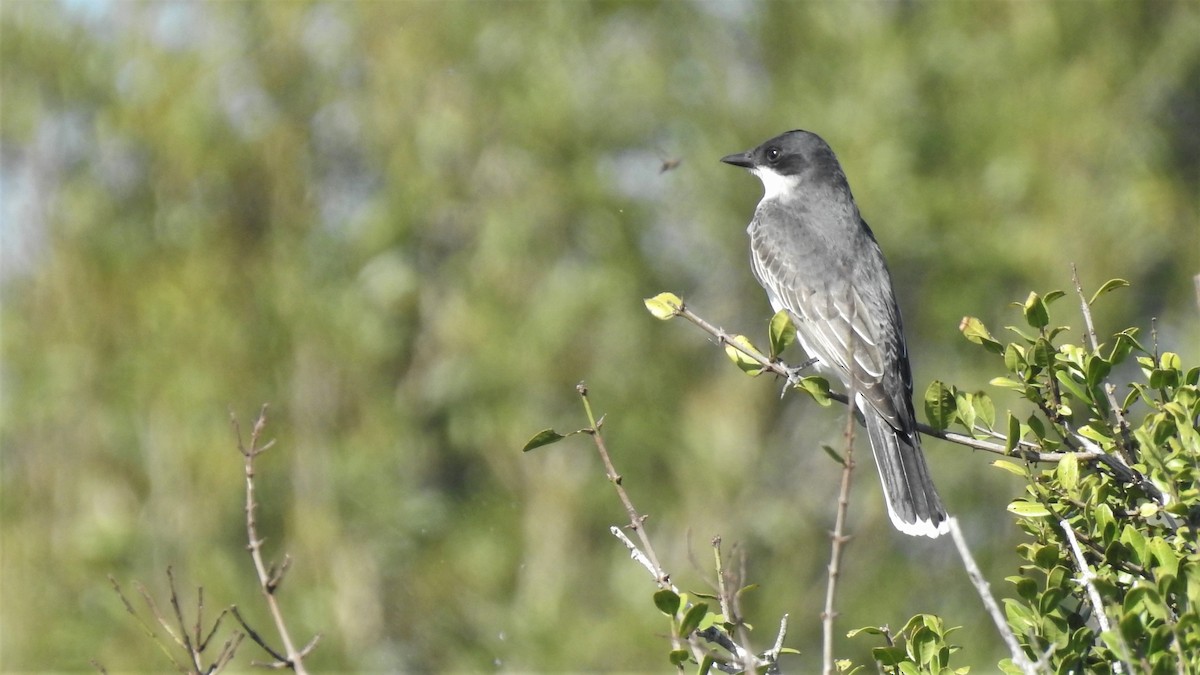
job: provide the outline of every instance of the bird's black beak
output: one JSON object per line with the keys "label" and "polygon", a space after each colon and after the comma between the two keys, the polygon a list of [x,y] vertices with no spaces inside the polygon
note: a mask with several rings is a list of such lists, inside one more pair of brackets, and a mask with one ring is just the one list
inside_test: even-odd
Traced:
{"label": "bird's black beak", "polygon": [[752,168],[754,164],[751,158],[751,151],[745,151],[747,152],[733,154],[723,157],[720,161],[728,164],[745,168]]}

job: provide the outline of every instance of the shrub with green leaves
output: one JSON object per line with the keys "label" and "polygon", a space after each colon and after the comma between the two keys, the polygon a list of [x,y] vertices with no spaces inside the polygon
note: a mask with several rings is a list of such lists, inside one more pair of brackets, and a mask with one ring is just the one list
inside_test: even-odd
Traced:
{"label": "shrub with green leaves", "polygon": [[[1007,326],[1008,341],[997,338],[978,318],[965,317],[959,327],[965,338],[996,359],[1004,374],[991,380],[991,386],[1011,392],[1028,404],[1022,412],[1007,412],[998,425],[995,403],[985,391],[967,392],[936,380],[925,391],[924,406],[928,424],[922,431],[969,445],[972,438],[1004,456],[993,465],[1027,479],[1025,494],[1007,506],[1027,538],[1017,549],[1025,562],[1009,580],[1017,597],[1004,599],[1004,631],[1011,631],[1023,662],[1005,659],[998,665],[1003,672],[1104,673],[1200,673],[1200,552],[1196,532],[1200,518],[1200,367],[1184,367],[1178,354],[1160,350],[1154,337],[1147,346],[1139,328],[1129,328],[1098,340],[1089,308],[1104,294],[1129,284],[1116,278],[1104,284],[1087,300],[1077,284],[1080,326],[1056,325],[1050,309],[1067,292],[1031,293],[1019,306],[1025,326]],[[717,336],[736,365],[752,376],[771,370],[825,406],[838,397],[820,377],[800,377],[778,359],[791,340],[778,314],[771,322],[768,351],[757,350],[744,335],[728,336],[694,314],[674,295],[662,294],[646,301],[647,307],[660,320],[681,316]],[[950,668],[949,657],[960,648],[949,644],[939,616],[917,614],[895,635],[885,627],[868,626],[850,632],[849,636],[883,636],[886,642],[871,653],[883,671],[908,674],[967,672]],[[1121,367],[1141,376],[1119,388],[1111,382],[1111,375]],[[865,667],[838,660],[838,672],[857,672]],[[970,438],[955,435],[960,427]]]}
{"label": "shrub with green leaves", "polygon": [[[924,398],[930,423],[942,429],[958,424],[976,437],[1002,436],[1013,459],[996,460],[995,465],[1027,479],[1026,495],[1008,505],[1028,539],[1018,550],[1026,564],[1007,580],[1014,583],[1017,597],[1004,600],[1008,623],[1030,656],[1053,672],[1200,672],[1200,565],[1196,529],[1200,515],[1200,387],[1200,367],[1184,369],[1177,355],[1143,343],[1139,329],[1128,328],[1101,342],[1093,336],[1089,306],[1103,293],[1127,284],[1113,279],[1081,306],[1084,325],[1082,345],[1062,339],[1076,331],[1053,323],[1049,307],[1065,293],[1031,294],[1021,306],[1027,328],[1009,327],[1011,341],[999,341],[978,319],[966,318],[961,327],[965,337],[1002,361],[1005,374],[990,381],[1031,404],[1028,414],[1009,413],[1003,431],[992,430],[991,401],[984,393],[969,394],[935,381]],[[1120,389],[1109,382],[1111,372],[1134,358],[1141,377]],[[1005,671],[1019,672],[1006,661]]]}

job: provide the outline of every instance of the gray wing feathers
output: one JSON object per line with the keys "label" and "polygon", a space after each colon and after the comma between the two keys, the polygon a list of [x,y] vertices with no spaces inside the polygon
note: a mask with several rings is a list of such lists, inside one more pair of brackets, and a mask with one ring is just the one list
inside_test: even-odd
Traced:
{"label": "gray wing feathers", "polygon": [[[898,428],[910,431],[914,425],[905,417],[907,392],[903,382],[891,376],[895,366],[903,356],[903,343],[899,340],[898,317],[893,306],[864,296],[857,286],[834,281],[839,275],[820,275],[803,261],[785,259],[781,252],[780,242],[773,240],[773,235],[751,225],[752,271],[766,291],[775,310],[786,309],[792,314],[800,342],[809,355],[818,359],[820,368],[836,375],[847,385],[852,374],[858,390],[873,409]],[[853,353],[847,344],[852,332],[854,343]],[[855,361],[852,368],[846,359],[851,352]]]}
{"label": "gray wing feathers", "polygon": [[[898,309],[894,301],[889,276],[876,243],[867,235],[866,257],[854,258],[854,242],[828,242],[817,233],[801,242],[786,239],[805,235],[800,223],[787,223],[788,227],[761,228],[758,214],[750,226],[752,270],[776,310],[787,309],[793,317],[798,340],[809,355],[818,359],[818,368],[838,376],[847,387],[852,380],[882,481],[890,517],[899,531],[933,537],[947,530],[946,514],[930,477],[919,443],[911,404],[912,382]],[[783,214],[773,213],[772,221]],[[853,348],[847,343],[853,335]]]}

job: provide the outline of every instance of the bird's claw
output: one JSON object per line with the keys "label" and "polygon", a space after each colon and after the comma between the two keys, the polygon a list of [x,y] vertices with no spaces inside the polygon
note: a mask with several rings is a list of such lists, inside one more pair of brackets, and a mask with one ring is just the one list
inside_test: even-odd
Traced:
{"label": "bird's claw", "polygon": [[779,398],[783,399],[786,394],[799,380],[802,372],[808,369],[818,361],[817,357],[812,357],[807,360],[798,366],[787,369],[786,381]]}

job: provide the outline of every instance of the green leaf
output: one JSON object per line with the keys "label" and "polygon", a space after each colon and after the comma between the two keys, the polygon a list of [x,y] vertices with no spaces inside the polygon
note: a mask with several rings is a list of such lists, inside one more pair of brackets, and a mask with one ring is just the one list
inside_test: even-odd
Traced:
{"label": "green leaf", "polygon": [[874,647],[871,652],[873,659],[885,667],[890,666],[894,667],[906,661],[907,655],[902,646]]}
{"label": "green leaf", "polygon": [[1131,389],[1122,404],[1122,409],[1127,410],[1134,404],[1139,397],[1149,402],[1144,390],[1140,384],[1136,383],[1130,385]]}
{"label": "green leaf", "polygon": [[834,448],[828,445],[822,445],[822,449],[838,464],[845,467],[845,460]]}
{"label": "green leaf", "polygon": [[710,654],[706,654],[703,659],[697,670],[697,675],[708,675],[712,668],[716,662],[714,657]]}
{"label": "green leaf", "polygon": [[910,638],[911,651],[916,662],[921,665],[928,665],[936,658],[940,649],[937,635],[927,627],[923,627],[915,632]]}
{"label": "green leaf", "polygon": [[1020,391],[1025,390],[1025,385],[1022,384],[1006,377],[995,377],[990,380],[989,384],[996,387]]}
{"label": "green leaf", "polygon": [[735,593],[734,597],[739,598],[744,594],[755,590],[759,588],[759,584],[755,583],[751,583],[741,588]]}
{"label": "green leaf", "polygon": [[1003,675],[1025,675],[1026,671],[1020,667],[1016,666],[1011,658],[1004,658],[999,662],[997,666]]}
{"label": "green leaf", "polygon": [[1044,442],[1046,438],[1045,426],[1040,417],[1038,417],[1036,413],[1031,415],[1027,420],[1027,424],[1030,430],[1040,442]]}
{"label": "green leaf", "polygon": [[688,609],[683,619],[680,624],[678,635],[683,638],[687,637],[694,631],[695,631],[708,612],[708,605],[705,603],[697,603]]}
{"label": "green leaf", "polygon": [[957,408],[954,394],[952,388],[935,379],[926,390],[924,398],[925,412],[930,425],[939,431],[947,429],[954,420],[957,413]]}
{"label": "green leaf", "polygon": [[1053,360],[1056,351],[1050,342],[1039,337],[1034,343],[1029,363],[1041,369],[1049,367]]}
{"label": "green leaf", "polygon": [[564,435],[548,428],[538,432],[524,445],[522,451],[527,452],[537,448],[555,443],[579,432],[577,431]]}
{"label": "green leaf", "polygon": [[1099,634],[1099,638],[1110,651],[1116,655],[1124,655],[1124,643],[1118,632],[1114,630],[1105,631]]}
{"label": "green leaf", "polygon": [[1135,348],[1141,351],[1145,351],[1136,338],[1138,331],[1136,328],[1129,328],[1114,336],[1114,344],[1111,352],[1107,360],[1114,365],[1121,363],[1131,352]]}
{"label": "green leaf", "polygon": [[1055,377],[1062,386],[1077,400],[1087,402],[1091,401],[1092,397],[1083,390],[1068,371],[1063,369],[1054,370]]}
{"label": "green leaf", "polygon": [[[1017,334],[1019,336],[1029,344],[1033,344],[1037,339],[1037,335],[1028,333],[1025,331],[1015,326],[1005,326],[1006,329]],[[1021,303],[1013,303],[1020,307]]]}
{"label": "green leaf", "polygon": [[1027,298],[1023,306],[1024,315],[1027,322],[1031,327],[1039,329],[1045,328],[1049,322],[1048,312],[1045,304],[1041,297],[1035,292],[1031,292]]}
{"label": "green leaf", "polygon": [[1128,281],[1119,278],[1115,278],[1107,281],[1094,293],[1088,303],[1090,305],[1094,304],[1100,296],[1118,288],[1127,287],[1130,285]]}
{"label": "green leaf", "polygon": [[832,402],[828,381],[822,377],[816,376],[808,376],[800,379],[794,388],[807,393],[819,404],[825,407],[831,406]]}
{"label": "green leaf", "polygon": [[[764,369],[762,365],[756,360],[749,356],[741,350],[731,344],[727,344],[725,350],[730,359],[744,372],[752,376],[756,376],[762,373]],[[733,343],[753,352],[758,351],[746,337],[742,335],[737,335],[732,338]]]}
{"label": "green leaf", "polygon": [[1043,569],[1050,569],[1061,559],[1062,553],[1062,549],[1058,546],[1054,544],[1048,544],[1037,549],[1032,560]]}
{"label": "green leaf", "polygon": [[1164,572],[1173,576],[1178,576],[1180,560],[1180,555],[1163,538],[1155,536],[1151,539],[1148,544],[1149,551],[1162,569],[1160,574]]}
{"label": "green leaf", "polygon": [[1101,535],[1102,541],[1105,547],[1112,543],[1116,530],[1116,521],[1111,507],[1106,503],[1101,503],[1093,509],[1092,516]]}
{"label": "green leaf", "polygon": [[1028,607],[1013,599],[1005,598],[1002,599],[1008,624],[1019,634],[1030,632],[1036,624]]}
{"label": "green leaf", "polygon": [[1004,361],[1006,370],[1012,373],[1016,373],[1023,369],[1026,363],[1025,358],[1025,350],[1020,346],[1014,343],[1009,343],[1004,350]]}
{"label": "green leaf", "polygon": [[978,391],[973,396],[973,402],[972,402],[977,420],[982,421],[985,427],[990,430],[995,426],[995,406],[991,398],[984,391]]}
{"label": "green leaf", "polygon": [[1022,478],[1026,477],[1026,470],[1024,466],[1011,462],[1003,460],[996,460],[991,463],[991,465],[1002,469]]}
{"label": "green leaf", "polygon": [[1005,579],[1015,584],[1018,595],[1027,601],[1031,601],[1037,596],[1038,586],[1037,582],[1033,579],[1025,576],[1016,575],[1007,577]]}
{"label": "green leaf", "polygon": [[1061,486],[1070,493],[1073,494],[1077,491],[1079,476],[1079,467],[1078,458],[1075,453],[1065,453],[1058,463],[1056,470],[1056,475]]}
{"label": "green leaf", "polygon": [[1108,375],[1111,370],[1112,364],[1100,356],[1096,355],[1090,358],[1087,363],[1086,378],[1086,383],[1089,388],[1095,387]]}
{"label": "green leaf", "polygon": [[669,589],[663,589],[656,592],[653,597],[655,606],[662,612],[669,616],[674,617],[678,611],[681,603],[680,597],[673,591]]}
{"label": "green leaf", "polygon": [[795,341],[796,331],[789,312],[785,309],[778,312],[772,317],[769,325],[770,355],[772,359],[776,358],[789,346]]}
{"label": "green leaf", "polygon": [[912,616],[898,632],[899,635],[903,635],[908,634],[915,630],[919,627],[925,625],[926,614],[917,614]]}
{"label": "green leaf", "polygon": [[1007,506],[1007,510],[1012,513],[1021,517],[1028,518],[1050,517],[1051,513],[1043,504],[1018,499],[1012,502]]}
{"label": "green leaf", "polygon": [[1088,425],[1080,427],[1078,430],[1079,435],[1096,442],[1103,447],[1111,445],[1113,441],[1110,430],[1106,428],[1102,429],[1097,428],[1091,425],[1100,424],[1100,422],[1094,421]]}
{"label": "green leaf", "polygon": [[656,318],[663,320],[668,320],[678,315],[679,311],[683,309],[684,304],[680,298],[673,294],[668,292],[663,292],[651,298],[644,299],[644,303],[648,311]]}
{"label": "green leaf", "polygon": [[860,634],[875,635],[885,635],[886,633],[882,628],[874,626],[866,626],[854,629],[847,632],[846,637],[849,638],[853,638]]}
{"label": "green leaf", "polygon": [[965,316],[960,323],[960,330],[966,339],[973,343],[982,345],[990,351],[998,354],[1004,352],[1004,346],[993,337],[982,322],[977,317]]}
{"label": "green leaf", "polygon": [[959,392],[955,391],[955,405],[957,418],[969,433],[973,433],[975,424],[975,410],[973,404],[973,394],[964,392]]}
{"label": "green leaf", "polygon": [[1005,444],[1005,452],[1010,453],[1018,446],[1021,437],[1020,422],[1011,412],[1008,412],[1007,429]]}
{"label": "green leaf", "polygon": [[1127,546],[1134,552],[1135,556],[1134,562],[1140,565],[1147,565],[1149,561],[1147,542],[1145,536],[1130,524],[1126,524],[1122,529],[1119,541]]}
{"label": "green leaf", "polygon": [[1064,296],[1065,296],[1065,292],[1061,290],[1054,290],[1046,293],[1043,298],[1045,304],[1048,305],[1059,299]]}

